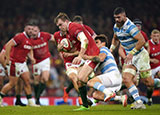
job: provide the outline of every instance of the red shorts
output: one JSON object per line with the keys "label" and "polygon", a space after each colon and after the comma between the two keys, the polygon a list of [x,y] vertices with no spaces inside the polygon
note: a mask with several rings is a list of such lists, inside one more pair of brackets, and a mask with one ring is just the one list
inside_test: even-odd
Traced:
{"label": "red shorts", "polygon": [[10,62],[8,69],[8,75],[10,76],[12,76],[21,77],[19,76],[25,72],[28,72],[29,71],[27,66],[26,62],[22,63],[14,62]]}
{"label": "red shorts", "polygon": [[93,69],[95,69],[98,65],[98,63],[96,62],[94,62],[90,60],[86,60],[85,64],[86,64],[92,68]]}

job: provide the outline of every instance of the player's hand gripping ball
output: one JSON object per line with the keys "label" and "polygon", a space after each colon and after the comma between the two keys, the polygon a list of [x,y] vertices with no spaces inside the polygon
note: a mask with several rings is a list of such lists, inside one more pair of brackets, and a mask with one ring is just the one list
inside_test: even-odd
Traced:
{"label": "player's hand gripping ball", "polygon": [[63,39],[62,39],[60,43],[63,44],[63,49],[64,51],[68,51],[72,49],[72,44],[69,39],[65,38]]}

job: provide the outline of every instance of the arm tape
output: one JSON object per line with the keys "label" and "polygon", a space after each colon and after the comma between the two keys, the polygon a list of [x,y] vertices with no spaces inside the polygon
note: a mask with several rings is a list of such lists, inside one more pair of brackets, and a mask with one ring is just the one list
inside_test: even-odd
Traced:
{"label": "arm tape", "polygon": [[85,49],[86,49],[88,45],[89,44],[85,41],[88,40],[85,34],[83,33],[85,32],[80,32],[78,35],[79,40],[80,38],[81,43],[81,47]]}

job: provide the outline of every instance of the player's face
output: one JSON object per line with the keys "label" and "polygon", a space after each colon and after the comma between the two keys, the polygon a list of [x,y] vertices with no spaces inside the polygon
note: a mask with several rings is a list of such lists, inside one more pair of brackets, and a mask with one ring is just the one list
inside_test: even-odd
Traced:
{"label": "player's face", "polygon": [[114,15],[114,18],[117,25],[119,27],[123,26],[124,22],[125,24],[125,20],[126,18],[125,13],[121,13],[117,15]]}
{"label": "player's face", "polygon": [[29,37],[31,37],[32,36],[33,26],[27,25],[24,29],[24,30]]}
{"label": "player's face", "polygon": [[58,19],[57,24],[56,24],[60,30],[60,31],[65,32],[67,31],[67,21],[63,21],[62,19]]}
{"label": "player's face", "polygon": [[95,40],[97,47],[100,48],[101,46],[101,42],[98,38],[97,40]]}
{"label": "player's face", "polygon": [[39,27],[35,26],[33,27],[32,38],[34,38],[38,37],[38,34],[40,31]]}
{"label": "player's face", "polygon": [[136,24],[137,27],[140,31],[141,29],[142,28],[140,24]]}
{"label": "player's face", "polygon": [[151,37],[154,43],[157,44],[159,43],[160,38],[160,34],[158,33],[154,33],[156,34],[152,34]]}

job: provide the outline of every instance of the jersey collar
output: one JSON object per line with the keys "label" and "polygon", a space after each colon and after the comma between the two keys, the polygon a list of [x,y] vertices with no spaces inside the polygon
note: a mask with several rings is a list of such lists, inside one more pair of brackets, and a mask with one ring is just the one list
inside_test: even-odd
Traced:
{"label": "jersey collar", "polygon": [[26,38],[30,39],[29,38],[25,31],[23,33],[26,37]]}

